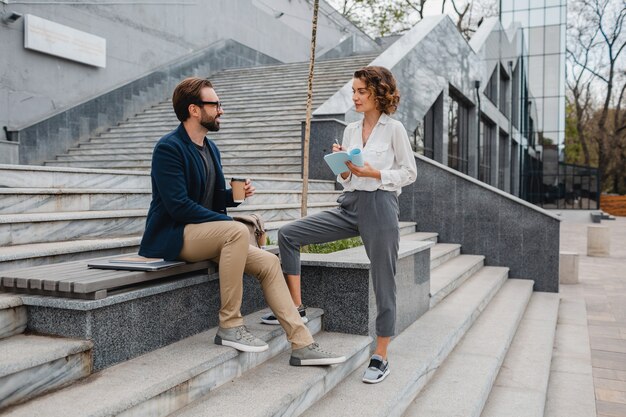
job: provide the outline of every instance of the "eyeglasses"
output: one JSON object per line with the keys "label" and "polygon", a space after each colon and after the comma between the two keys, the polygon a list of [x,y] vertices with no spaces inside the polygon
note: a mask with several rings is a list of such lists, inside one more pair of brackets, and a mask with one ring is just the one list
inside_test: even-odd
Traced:
{"label": "eyeglasses", "polygon": [[222,105],[220,101],[198,101],[199,105],[215,105],[218,110],[222,108]]}

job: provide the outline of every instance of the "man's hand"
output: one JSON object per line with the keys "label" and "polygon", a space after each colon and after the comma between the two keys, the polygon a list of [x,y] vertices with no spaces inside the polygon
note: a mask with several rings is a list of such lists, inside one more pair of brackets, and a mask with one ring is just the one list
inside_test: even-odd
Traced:
{"label": "man's hand", "polygon": [[256,190],[252,183],[250,179],[246,179],[244,188],[245,192],[245,197],[247,198],[252,196],[255,194],[255,190]]}
{"label": "man's hand", "polygon": [[381,179],[381,175],[380,171],[372,167],[369,163],[365,162],[363,167],[356,166],[351,162],[347,160],[346,165],[351,173],[356,176],[361,177],[369,177],[379,179]]}

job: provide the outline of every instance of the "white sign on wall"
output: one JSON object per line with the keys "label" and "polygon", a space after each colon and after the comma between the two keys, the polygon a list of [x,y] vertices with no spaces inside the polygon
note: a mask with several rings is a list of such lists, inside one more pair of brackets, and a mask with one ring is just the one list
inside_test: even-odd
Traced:
{"label": "white sign on wall", "polygon": [[25,36],[24,41],[24,47],[30,49],[94,66],[106,68],[106,39],[54,22],[32,15],[26,13],[24,23],[25,27],[24,32]]}

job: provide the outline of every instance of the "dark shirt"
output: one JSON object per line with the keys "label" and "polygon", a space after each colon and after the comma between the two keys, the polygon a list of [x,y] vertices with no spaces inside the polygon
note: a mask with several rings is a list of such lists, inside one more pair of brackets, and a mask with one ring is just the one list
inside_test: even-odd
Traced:
{"label": "dark shirt", "polygon": [[227,214],[226,207],[234,207],[239,204],[233,201],[232,190],[226,188],[219,151],[212,141],[205,138],[205,142],[214,163],[215,172],[213,201],[209,210],[202,203],[204,194],[208,186],[206,164],[181,123],[178,128],[166,135],[158,141],[153,151],[151,175],[152,183],[152,199],[146,221],[146,227],[140,246],[139,254],[146,257],[158,257],[176,261],[182,248],[184,228],[186,224],[196,224],[214,221],[233,221]]}
{"label": "dark shirt", "polygon": [[206,208],[213,210],[213,202],[215,187],[215,173],[216,173],[213,159],[206,141],[204,141],[203,146],[199,146],[194,143],[194,145],[198,151],[199,151],[206,169],[207,175],[207,187],[200,203]]}

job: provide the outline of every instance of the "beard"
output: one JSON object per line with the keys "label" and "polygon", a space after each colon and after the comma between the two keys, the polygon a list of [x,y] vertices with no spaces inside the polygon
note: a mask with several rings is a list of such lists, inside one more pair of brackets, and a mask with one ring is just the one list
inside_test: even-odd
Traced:
{"label": "beard", "polygon": [[203,127],[209,131],[217,132],[220,128],[219,120],[217,120],[218,116],[212,118],[205,113],[203,111],[202,117],[200,121],[200,123]]}

